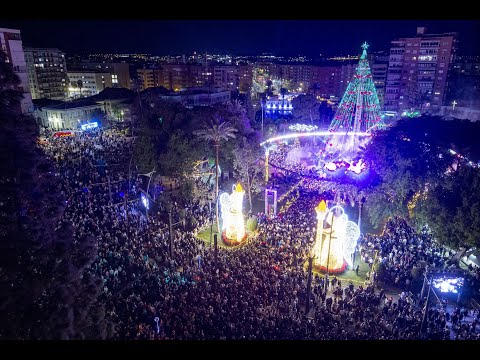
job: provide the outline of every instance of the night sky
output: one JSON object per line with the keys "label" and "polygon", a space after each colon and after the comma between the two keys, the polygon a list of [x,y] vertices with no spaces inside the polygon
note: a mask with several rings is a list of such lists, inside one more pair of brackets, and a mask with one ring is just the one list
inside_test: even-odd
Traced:
{"label": "night sky", "polygon": [[388,50],[391,39],[416,35],[416,26],[427,26],[427,33],[460,32],[460,53],[471,55],[480,55],[480,45],[476,39],[480,34],[480,21],[460,20],[423,21],[419,20],[234,20],[62,20],[8,20],[4,21],[0,19],[0,27],[21,29],[24,46],[43,47],[56,47],[70,54],[102,52],[127,53],[149,53],[153,55],[182,54],[190,54],[194,52],[227,53],[242,55],[253,55],[267,52],[276,55],[304,55],[315,57],[319,55],[354,55],[360,53],[360,46],[365,40],[371,44],[370,51]]}

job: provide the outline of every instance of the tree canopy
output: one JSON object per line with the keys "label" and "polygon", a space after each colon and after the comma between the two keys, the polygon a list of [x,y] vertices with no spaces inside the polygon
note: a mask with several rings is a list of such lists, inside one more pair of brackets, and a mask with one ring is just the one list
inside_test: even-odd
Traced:
{"label": "tree canopy", "polygon": [[10,64],[5,62],[5,56],[0,50],[0,100],[0,188],[0,320],[0,339],[67,339],[106,338],[104,307],[97,302],[101,281],[85,271],[95,258],[97,251],[95,238],[87,234],[75,234],[70,222],[62,220],[66,200],[59,190],[60,181],[51,162],[37,145],[38,128],[33,117],[21,115],[19,105],[22,94],[14,90],[19,83]]}
{"label": "tree canopy", "polygon": [[416,207],[416,215],[422,222],[427,223],[438,240],[443,243],[453,248],[457,249],[462,248],[467,249],[480,246],[480,170],[465,164],[459,167],[457,171],[453,171],[442,181],[430,187],[425,195],[420,197]]}
{"label": "tree canopy", "polygon": [[[478,204],[473,201],[467,201],[467,193],[464,198],[459,187],[464,186],[468,194],[468,181],[474,182],[476,178],[474,173],[463,173],[465,166],[473,168],[467,164],[470,158],[475,159],[479,149],[476,139],[480,133],[480,125],[468,121],[454,120],[449,121],[435,116],[423,116],[419,118],[401,120],[386,130],[376,132],[364,152],[365,159],[374,175],[378,176],[380,181],[370,189],[366,206],[372,224],[378,226],[390,216],[401,216],[410,219],[419,226],[427,224],[434,230],[439,240],[457,246],[474,243],[473,238],[466,233],[476,236],[474,227],[475,219],[469,214]],[[451,216],[455,217],[455,226],[448,220]],[[465,202],[471,204],[471,208],[460,204]],[[459,238],[452,237],[452,230]],[[459,199],[451,199],[457,193]],[[457,155],[461,150],[463,155]],[[480,210],[477,206],[476,211]]]}

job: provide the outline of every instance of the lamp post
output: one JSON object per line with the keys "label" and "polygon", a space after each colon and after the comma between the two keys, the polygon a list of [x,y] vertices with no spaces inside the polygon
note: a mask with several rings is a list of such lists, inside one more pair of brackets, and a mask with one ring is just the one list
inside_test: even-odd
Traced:
{"label": "lamp post", "polygon": [[260,99],[261,105],[261,128],[262,138],[263,140],[264,130],[264,103],[262,98]]}
{"label": "lamp post", "polygon": [[265,182],[268,183],[269,177],[269,167],[268,169],[269,153],[270,149],[268,148],[266,148],[265,153]]}
{"label": "lamp post", "polygon": [[[326,276],[326,287],[327,285],[328,277],[329,265],[330,251],[331,241],[333,229],[334,220],[335,216],[335,211],[337,211],[337,209],[334,209],[332,213],[332,219],[329,237],[328,249],[327,256]],[[327,286],[326,291],[328,288]],[[328,217],[328,214],[327,215]]]}
{"label": "lamp post", "polygon": [[170,243],[169,248],[170,254],[170,258],[173,259],[173,234],[172,217],[172,210],[170,206],[169,213],[169,227]]}
{"label": "lamp post", "polygon": [[313,251],[312,251],[309,256],[308,261],[308,272],[307,289],[306,300],[305,311],[305,315],[307,318],[310,310],[310,299],[311,289],[312,275],[312,271],[314,256]]}
{"label": "lamp post", "polygon": [[[148,196],[149,187],[151,182],[152,176],[155,172],[155,168],[157,167],[154,167],[152,171],[148,173],[142,174],[139,175],[148,176],[149,178],[148,184],[147,186],[146,195]],[[146,217],[148,223],[148,209],[146,205],[145,209],[146,207],[145,213],[146,211]]]}
{"label": "lamp post", "polygon": [[427,279],[428,288],[429,286],[427,296],[424,309],[423,310],[422,319],[420,329],[420,336],[423,336],[426,323],[428,308],[429,300],[431,289],[431,280],[430,283]]}

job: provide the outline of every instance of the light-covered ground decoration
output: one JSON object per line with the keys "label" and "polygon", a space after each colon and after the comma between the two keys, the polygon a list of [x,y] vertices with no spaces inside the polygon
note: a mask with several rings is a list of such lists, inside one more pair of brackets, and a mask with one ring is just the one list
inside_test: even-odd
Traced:
{"label": "light-covered ground decoration", "polygon": [[357,225],[353,222],[348,220],[348,217],[341,206],[334,206],[329,209],[323,199],[315,209],[317,216],[317,222],[316,241],[313,249],[314,259],[314,266],[320,270],[332,274],[336,274],[344,272],[348,265],[352,266],[351,258],[355,249],[356,243],[360,235],[360,231]]}
{"label": "light-covered ground decoration", "polygon": [[246,239],[244,216],[242,212],[243,204],[243,199],[245,192],[239,182],[237,185],[233,185],[232,194],[224,193],[220,194],[220,201],[222,216],[222,237],[225,243],[239,243]]}

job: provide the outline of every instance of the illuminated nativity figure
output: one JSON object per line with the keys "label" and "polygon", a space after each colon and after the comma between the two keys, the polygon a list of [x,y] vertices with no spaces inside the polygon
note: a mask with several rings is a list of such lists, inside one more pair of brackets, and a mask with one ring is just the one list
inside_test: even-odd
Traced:
{"label": "illuminated nativity figure", "polygon": [[349,220],[342,207],[337,205],[329,209],[323,199],[315,209],[317,214],[317,223],[316,242],[314,248],[314,267],[325,273],[336,274],[341,273],[345,271],[348,265],[352,266],[351,258],[360,234],[359,228],[356,224]]}

